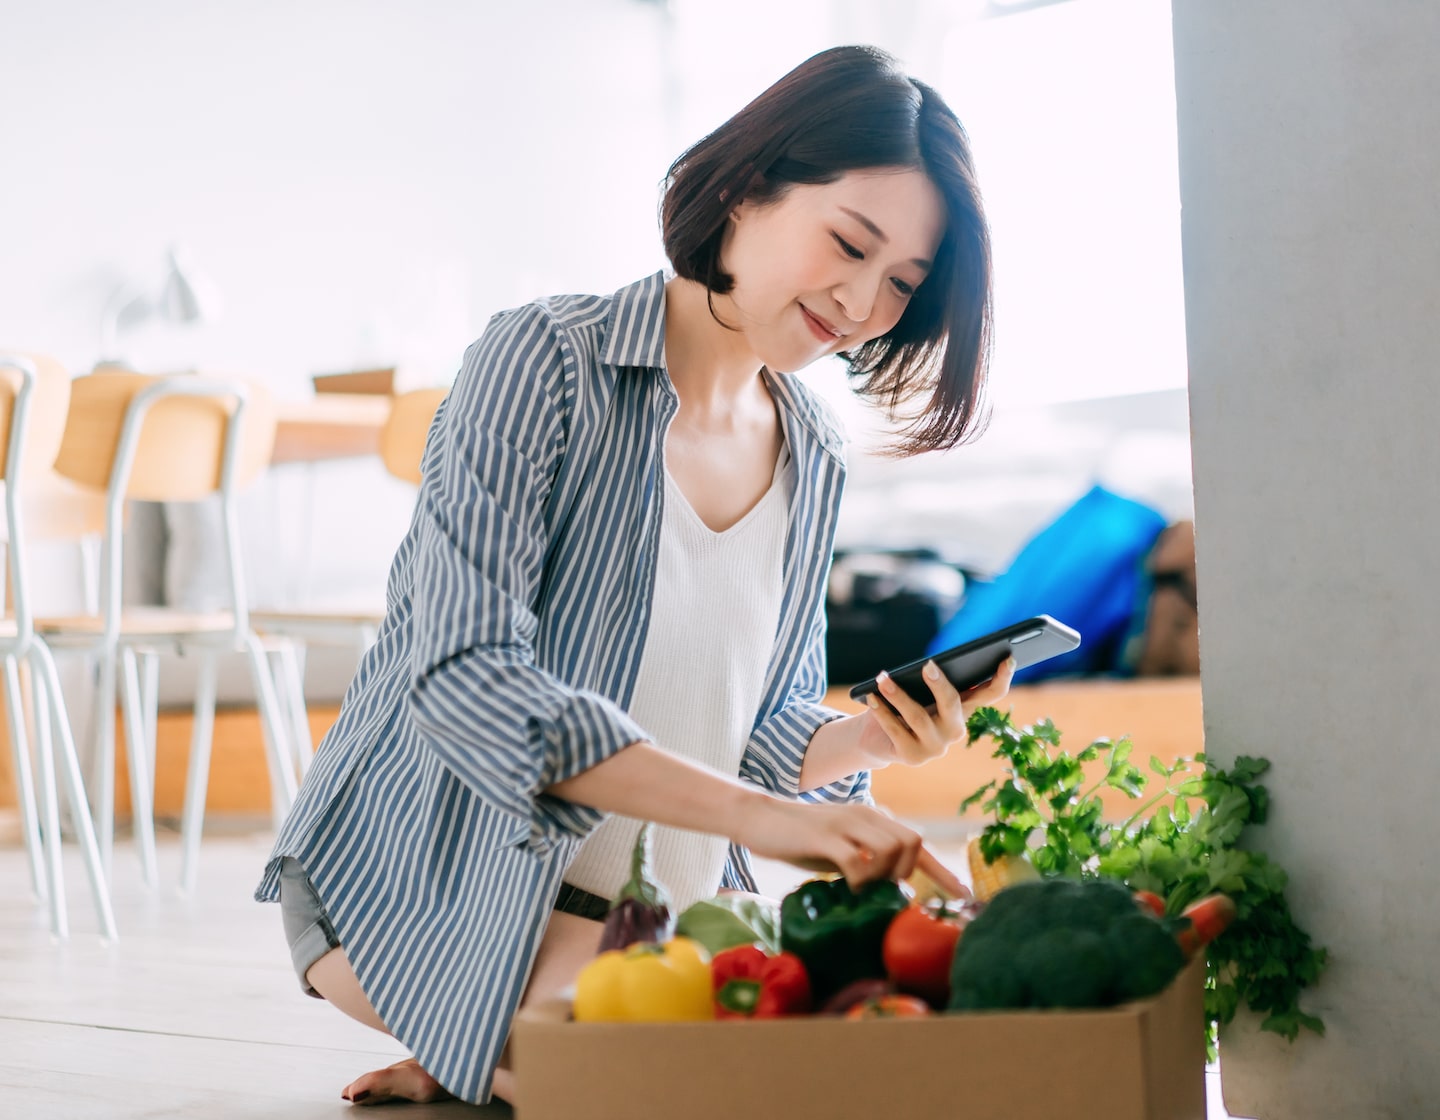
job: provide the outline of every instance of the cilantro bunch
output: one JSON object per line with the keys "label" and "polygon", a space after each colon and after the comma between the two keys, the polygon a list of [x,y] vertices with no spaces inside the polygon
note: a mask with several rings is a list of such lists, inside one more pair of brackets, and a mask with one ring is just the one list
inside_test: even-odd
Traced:
{"label": "cilantro bunch", "polygon": [[[1222,891],[1235,901],[1238,913],[1232,925],[1208,946],[1205,1004],[1213,1059],[1216,1027],[1230,1022],[1241,1004],[1264,1016],[1261,1027],[1293,1041],[1302,1028],[1324,1034],[1324,1023],[1299,1007],[1300,992],[1317,981],[1327,962],[1326,949],[1312,947],[1310,936],[1295,923],[1284,895],[1287,873],[1262,854],[1238,844],[1246,827],[1265,823],[1270,795],[1257,779],[1269,769],[1269,761],[1241,756],[1228,772],[1198,754],[1167,767],[1152,758],[1151,768],[1164,785],[1123,822],[1106,822],[1098,792],[1107,786],[1139,802],[1146,794],[1147,776],[1129,761],[1133,747],[1128,738],[1096,740],[1073,756],[1060,749],[1060,733],[1050,720],[1018,728],[996,708],[980,708],[968,719],[970,742],[991,738],[1009,777],[986,784],[963,801],[961,814],[975,804],[995,816],[979,840],[985,859],[1024,854],[1043,875],[1111,879],[1160,895],[1170,916],[1207,894]],[[1084,764],[1104,759],[1104,774],[1086,788]]]}

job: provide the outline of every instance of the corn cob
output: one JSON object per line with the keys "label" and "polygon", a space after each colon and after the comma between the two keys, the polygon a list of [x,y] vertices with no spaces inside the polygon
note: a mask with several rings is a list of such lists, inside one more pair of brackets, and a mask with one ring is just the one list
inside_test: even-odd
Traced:
{"label": "corn cob", "polygon": [[1004,888],[1014,883],[1039,877],[1038,872],[1025,856],[1000,855],[993,863],[987,863],[980,846],[980,836],[976,835],[970,839],[967,845],[967,855],[974,896],[978,901],[986,901]]}

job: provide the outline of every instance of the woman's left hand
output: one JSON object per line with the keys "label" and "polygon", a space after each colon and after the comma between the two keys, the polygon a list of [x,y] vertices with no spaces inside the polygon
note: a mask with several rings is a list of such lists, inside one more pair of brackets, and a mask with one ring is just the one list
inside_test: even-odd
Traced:
{"label": "woman's left hand", "polygon": [[1014,658],[1009,658],[1001,665],[992,679],[963,693],[958,692],[932,660],[925,665],[924,678],[937,703],[927,708],[915,701],[886,674],[880,674],[877,681],[884,703],[872,694],[865,699],[869,710],[861,716],[866,722],[861,735],[862,748],[881,765],[896,762],[911,766],[923,764],[944,754],[953,746],[968,742],[967,722],[969,714],[978,708],[996,703],[1008,693],[1015,667]]}

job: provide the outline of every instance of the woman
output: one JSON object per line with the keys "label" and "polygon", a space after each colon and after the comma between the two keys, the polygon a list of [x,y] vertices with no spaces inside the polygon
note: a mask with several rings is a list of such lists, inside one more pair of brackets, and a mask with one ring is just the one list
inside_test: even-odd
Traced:
{"label": "woman", "polygon": [[1010,671],[962,698],[931,668],[937,705],[923,710],[885,681],[886,704],[852,717],[822,708],[824,592],[844,470],[842,440],[828,413],[792,373],[827,353],[847,356],[859,391],[894,411],[913,401],[900,453],[953,446],[973,431],[986,362],[990,308],[988,236],[963,130],[939,97],[871,48],[843,47],[810,58],[672,166],[661,211],[673,277],[651,276],[609,297],[555,297],[497,316],[473,347],[429,434],[415,518],[391,568],[386,624],[363,662],[281,833],[256,898],[281,901],[301,987],[405,1043],[415,1058],[356,1080],[342,1095],[353,1101],[514,1098],[503,1049],[517,1008],[567,985],[596,949],[606,902],[623,878],[638,821],[657,822],[656,867],[680,906],[723,889],[754,890],[748,853],[839,870],[854,884],[920,867],[961,890],[910,830],[871,806],[867,772],[878,765],[922,763],[964,740],[966,711],[1005,695]]}

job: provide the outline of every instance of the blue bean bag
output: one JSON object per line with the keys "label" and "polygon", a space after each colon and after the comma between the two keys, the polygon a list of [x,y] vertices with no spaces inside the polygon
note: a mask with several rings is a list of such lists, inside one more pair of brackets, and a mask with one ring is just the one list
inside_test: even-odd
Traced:
{"label": "blue bean bag", "polygon": [[1022,549],[1008,569],[992,581],[970,583],[961,605],[942,627],[926,651],[928,656],[1038,614],[1048,614],[1080,632],[1083,641],[1077,649],[1017,672],[1017,684],[1062,675],[1108,673],[1118,668],[1120,649],[1132,617],[1142,577],[1143,560],[1168,522],[1157,510],[1096,485],[1035,536]]}

